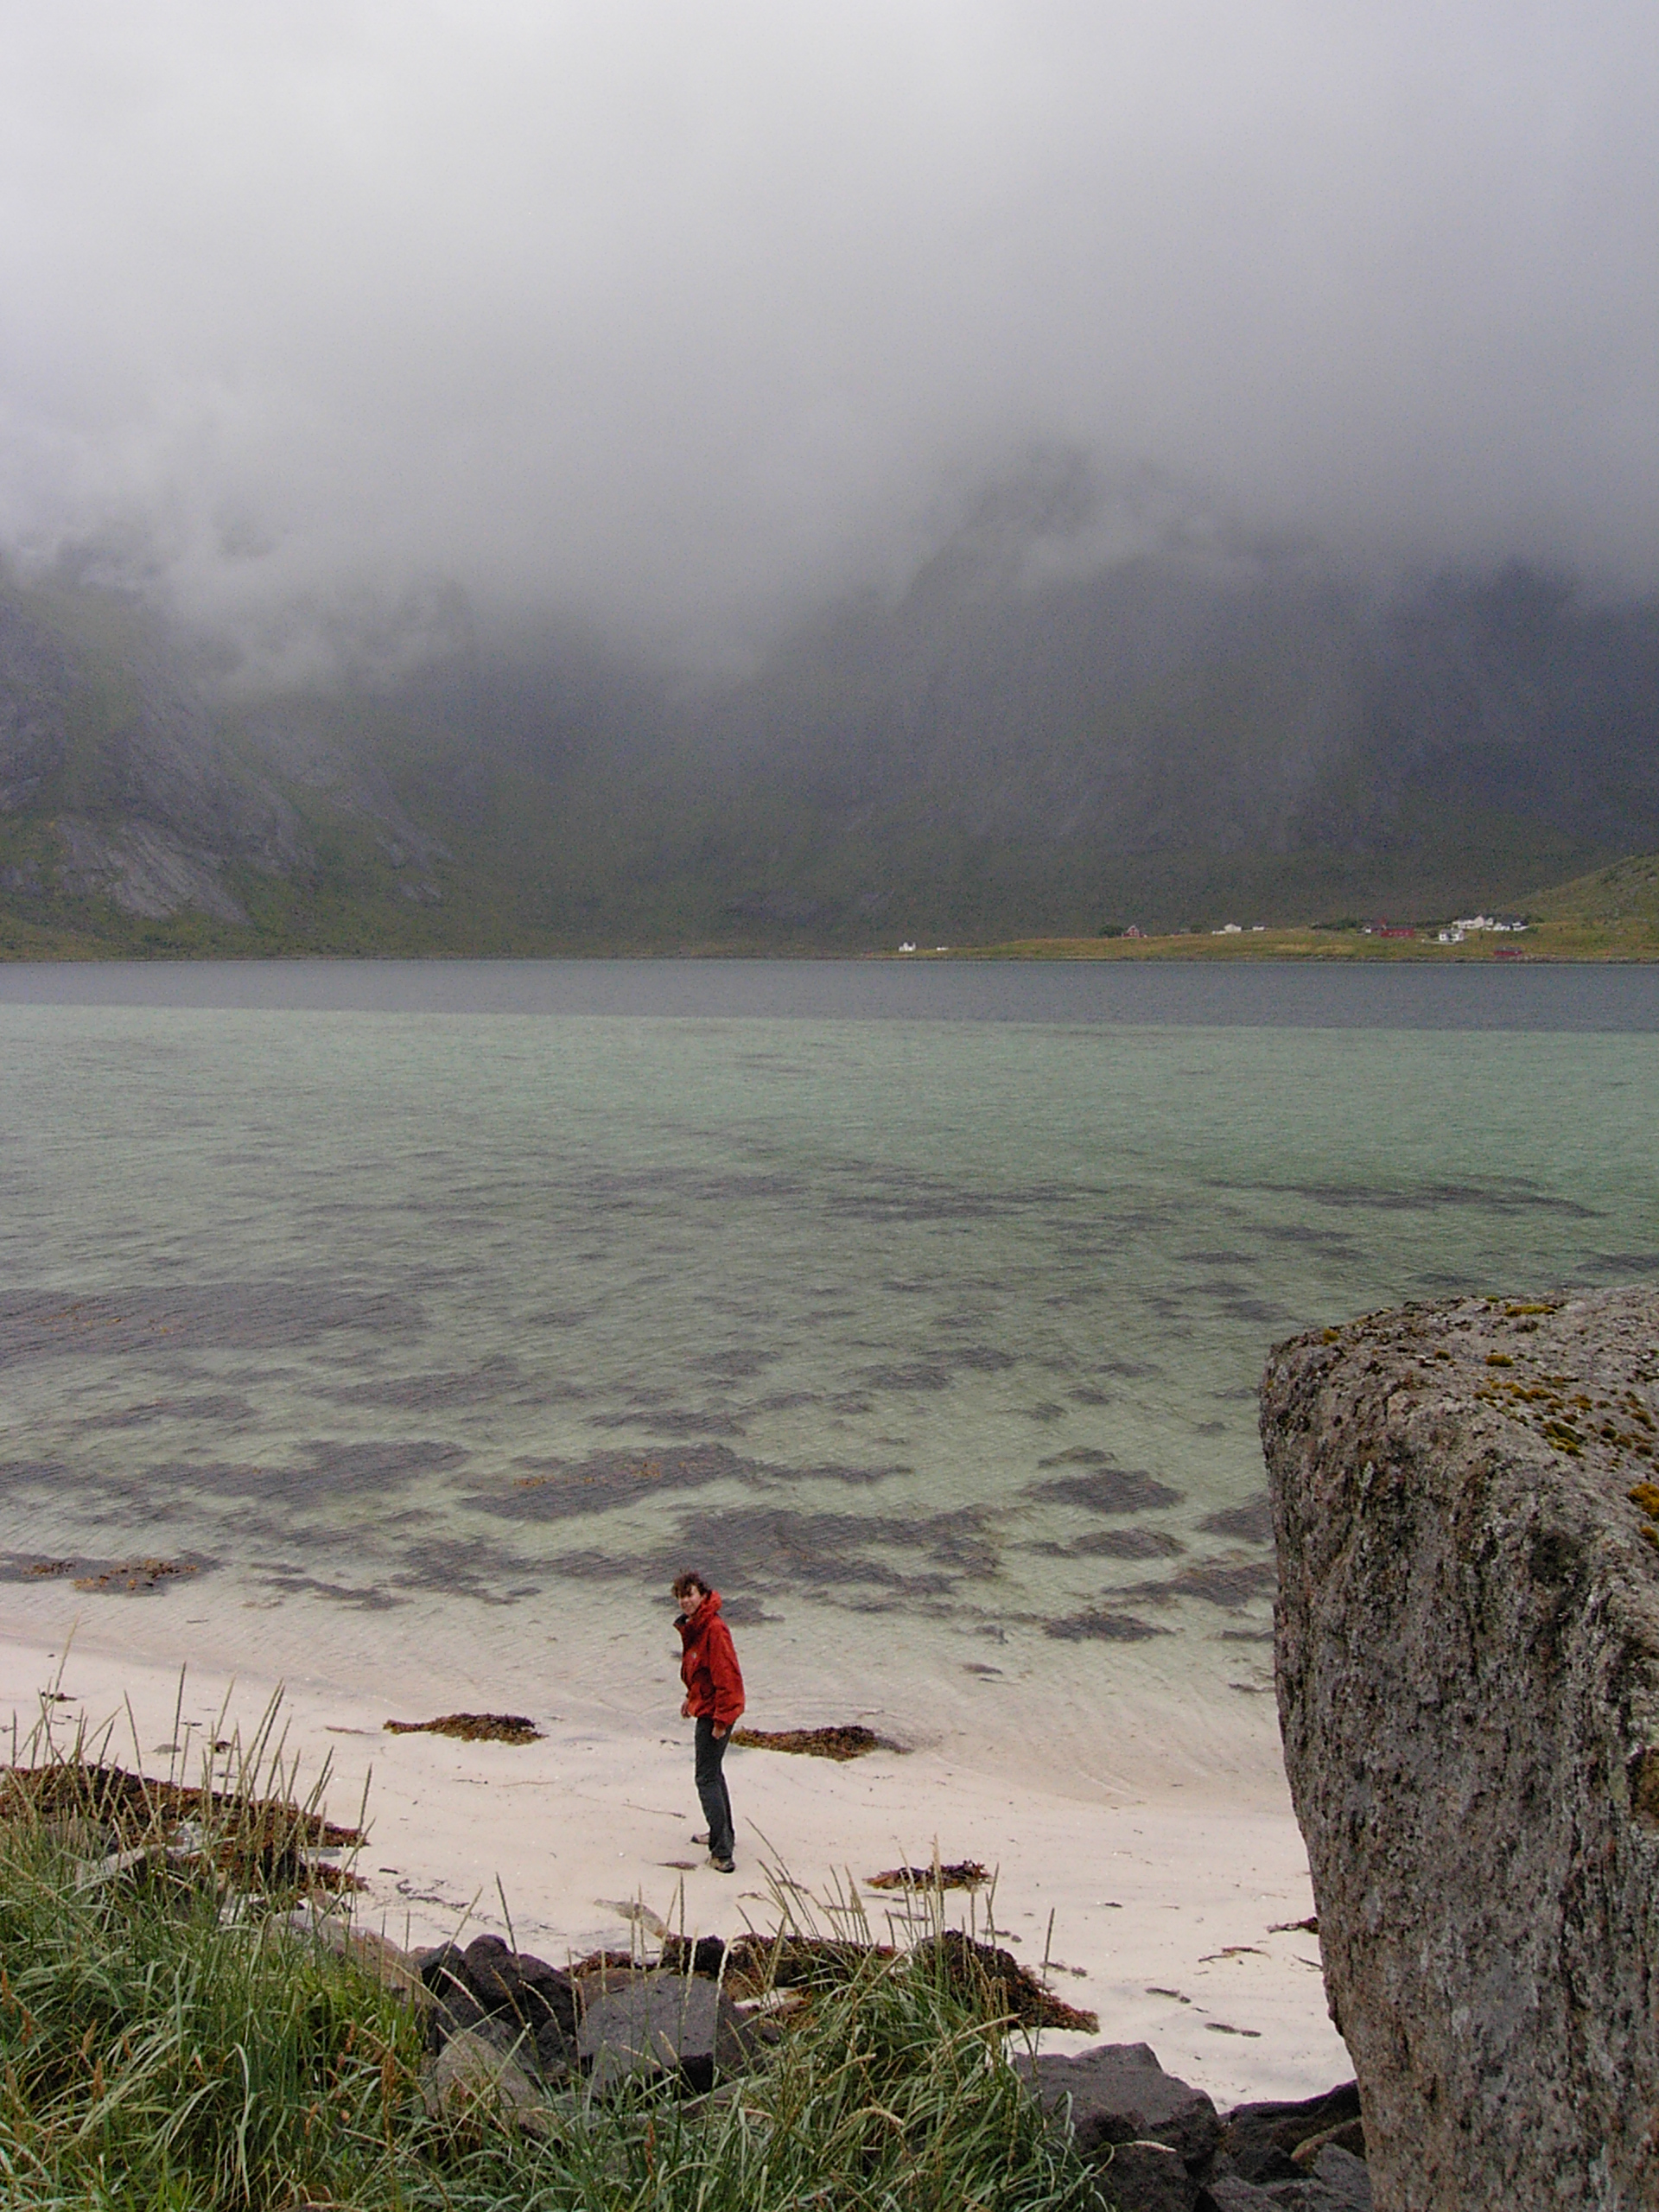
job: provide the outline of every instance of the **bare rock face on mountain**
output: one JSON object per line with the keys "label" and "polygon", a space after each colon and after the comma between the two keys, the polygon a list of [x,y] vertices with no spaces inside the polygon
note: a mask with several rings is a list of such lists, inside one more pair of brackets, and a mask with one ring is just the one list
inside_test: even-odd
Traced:
{"label": "bare rock face on mountain", "polygon": [[1280,1556],[1277,1674],[1287,1770],[1311,1859],[1331,2007],[1357,2073],[1377,2212],[1659,2205],[1659,1294],[1616,1290],[1565,1302],[1473,1300],[1379,1315],[1279,1346],[1266,1371],[1262,1409]]}
{"label": "bare rock face on mountain", "polygon": [[[0,597],[0,816],[41,817],[51,829],[48,871],[69,894],[105,896],[131,914],[155,918],[192,907],[225,921],[245,921],[245,912],[224,878],[232,863],[279,875],[303,866],[309,858],[294,807],[264,779],[230,758],[214,730],[205,688],[186,654],[136,604],[85,594],[80,609],[85,637],[62,635],[29,606]],[[39,857],[3,888],[28,891],[46,887]]]}
{"label": "bare rock face on mountain", "polygon": [[0,598],[0,814],[18,809],[37,796],[44,779],[62,756],[67,734],[66,702],[69,680],[65,657],[54,640]]}

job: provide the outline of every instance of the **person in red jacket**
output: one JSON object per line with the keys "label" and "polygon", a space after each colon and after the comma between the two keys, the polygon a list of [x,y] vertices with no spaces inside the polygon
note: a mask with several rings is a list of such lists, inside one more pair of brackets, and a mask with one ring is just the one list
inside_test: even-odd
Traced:
{"label": "person in red jacket", "polygon": [[682,1608],[677,1621],[683,1645],[681,1674],[687,1690],[681,1715],[696,1720],[695,1781],[708,1830],[693,1840],[709,1845],[710,1866],[726,1874],[734,1871],[734,1834],[729,1798],[723,1776],[723,1758],[731,1732],[745,1707],[744,1687],[731,1634],[721,1615],[721,1599],[698,1573],[687,1572],[675,1580],[671,1592]]}

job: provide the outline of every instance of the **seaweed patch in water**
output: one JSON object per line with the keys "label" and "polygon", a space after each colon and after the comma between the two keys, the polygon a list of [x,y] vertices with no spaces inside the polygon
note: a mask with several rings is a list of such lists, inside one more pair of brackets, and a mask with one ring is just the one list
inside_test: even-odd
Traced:
{"label": "seaweed patch in water", "polygon": [[355,1487],[382,1496],[393,1486],[412,1484],[429,1474],[445,1472],[466,1462],[471,1455],[459,1446],[433,1439],[342,1440],[318,1438],[300,1446],[308,1464],[200,1464],[157,1463],[143,1471],[149,1487],[184,1485],[206,1497],[270,1498],[284,1508],[334,1502]]}
{"label": "seaweed patch in water", "polygon": [[[999,1561],[986,1508],[967,1507],[924,1517],[794,1511],[785,1507],[750,1506],[719,1512],[689,1513],[680,1522],[675,1548],[702,1559],[740,1586],[779,1593],[804,1588],[820,1590],[859,1584],[917,1595],[949,1589],[955,1577],[986,1578],[996,1573]],[[889,1548],[906,1561],[899,1567],[876,1554],[879,1548]],[[918,1564],[938,1571],[917,1573]]]}
{"label": "seaweed patch in water", "polygon": [[1270,1498],[1264,1490],[1241,1505],[1211,1513],[1199,1524],[1202,1531],[1244,1541],[1264,1543],[1272,1541],[1274,1535]]}
{"label": "seaweed patch in water", "polygon": [[[1165,1509],[1180,1503],[1183,1493],[1159,1482],[1144,1471],[1100,1465],[1088,1472],[1060,1477],[1027,1485],[1025,1496],[1077,1505],[1103,1515],[1114,1515]],[[1053,1465],[1083,1459],[1084,1451],[1077,1448],[1040,1464]]]}
{"label": "seaweed patch in water", "polygon": [[1192,1598],[1229,1610],[1237,1610],[1262,1591],[1274,1586],[1277,1579],[1276,1566],[1265,1561],[1219,1559],[1190,1564],[1166,1582],[1134,1585],[1122,1594],[1160,1604],[1180,1598]]}
{"label": "seaweed patch in water", "polygon": [[720,1444],[700,1444],[649,1452],[597,1451],[582,1461],[523,1457],[513,1463],[524,1471],[505,1493],[470,1493],[461,1499],[465,1505],[498,1517],[525,1522],[550,1521],[600,1513],[630,1504],[666,1488],[695,1488],[721,1480],[754,1481],[768,1479],[771,1472]]}
{"label": "seaweed patch in water", "polygon": [[311,1593],[365,1612],[391,1610],[408,1602],[373,1585],[356,1586],[328,1581],[295,1571],[281,1568],[270,1571],[261,1578],[264,1586],[284,1596]]}
{"label": "seaweed patch in water", "polygon": [[1096,1530],[1070,1543],[1044,1542],[1031,1548],[1043,1555],[1064,1558],[1109,1558],[1131,1560],[1179,1556],[1186,1548],[1181,1541],[1167,1531],[1141,1529]]}
{"label": "seaweed patch in water", "polygon": [[0,1554],[0,1581],[45,1580],[73,1578],[75,1588],[91,1593],[127,1595],[162,1589],[174,1581],[198,1574],[215,1562],[198,1556],[187,1555],[177,1559],[147,1557],[115,1560],[79,1558],[48,1558],[35,1554]]}
{"label": "seaweed patch in water", "polygon": [[940,1392],[950,1389],[953,1379],[950,1363],[940,1358],[896,1365],[877,1366],[861,1370],[861,1379],[868,1389],[902,1392]]}
{"label": "seaweed patch in water", "polygon": [[781,1615],[767,1612],[761,1600],[742,1597],[722,1599],[722,1616],[730,1625],[742,1627],[777,1624],[783,1618]]}
{"label": "seaweed patch in water", "polygon": [[[968,1507],[922,1518],[791,1510],[786,1507],[756,1504],[684,1513],[658,1538],[612,1550],[576,1549],[534,1562],[537,1569],[590,1581],[670,1576],[687,1556],[702,1559],[721,1588],[780,1597],[856,1592],[841,1602],[865,1603],[871,1590],[912,1602],[948,1595],[963,1578],[983,1579],[996,1573],[999,1560],[987,1508]],[[902,1564],[875,1555],[878,1547],[892,1547]]]}
{"label": "seaweed patch in water", "polygon": [[1166,1629],[1147,1623],[1135,1615],[1106,1611],[1093,1611],[1046,1622],[1044,1633],[1053,1639],[1071,1641],[1096,1640],[1119,1642],[1136,1642],[1170,1633]]}
{"label": "seaweed patch in water", "polygon": [[115,1295],[94,1293],[77,1298],[32,1292],[0,1296],[0,1323],[8,1362],[35,1356],[57,1357],[82,1349],[102,1357],[142,1350],[149,1356],[214,1348],[268,1351],[309,1344],[336,1329],[407,1338],[419,1332],[425,1318],[418,1304],[388,1292],[343,1291],[335,1284],[255,1283],[194,1285],[129,1290]]}
{"label": "seaweed patch in water", "polygon": [[605,1430],[634,1427],[647,1420],[662,1433],[675,1436],[741,1436],[747,1427],[740,1414],[715,1409],[669,1409],[652,1407],[648,1411],[631,1409],[586,1416],[588,1426]]}
{"label": "seaweed patch in water", "polygon": [[527,1717],[515,1715],[456,1713],[419,1724],[387,1719],[383,1725],[385,1731],[397,1734],[426,1732],[470,1742],[495,1741],[519,1746],[543,1739],[543,1734]]}
{"label": "seaweed patch in water", "polygon": [[1437,1209],[1455,1206],[1489,1211],[1506,1217],[1535,1211],[1579,1221],[1602,1218],[1599,1210],[1540,1190],[1535,1184],[1522,1178],[1498,1179],[1490,1185],[1429,1184],[1409,1188],[1323,1184],[1258,1185],[1255,1187],[1278,1195],[1300,1197],[1333,1208],[1364,1208],[1387,1211]]}
{"label": "seaweed patch in water", "polygon": [[211,1421],[220,1427],[240,1427],[257,1419],[257,1408],[246,1398],[230,1392],[208,1392],[151,1401],[83,1417],[73,1423],[77,1433],[90,1433],[131,1429],[168,1421]]}
{"label": "seaweed patch in water", "polygon": [[545,1562],[527,1558],[479,1535],[462,1539],[438,1537],[419,1539],[406,1544],[397,1570],[385,1578],[389,1589],[439,1591],[448,1596],[464,1596],[483,1605],[505,1605],[544,1571]]}
{"label": "seaweed patch in water", "polygon": [[699,1358],[690,1363],[695,1370],[709,1376],[710,1380],[729,1385],[754,1379],[766,1366],[775,1363],[783,1355],[779,1351],[731,1350]]}
{"label": "seaweed patch in water", "polygon": [[1638,1274],[1659,1274],[1659,1252],[1641,1252],[1598,1253],[1589,1255],[1582,1264],[1610,1271],[1622,1279]]}
{"label": "seaweed patch in water", "polygon": [[199,1571],[195,1563],[153,1558],[118,1563],[105,1569],[76,1578],[73,1586],[86,1592],[119,1591],[129,1593],[158,1587],[169,1580],[194,1574]]}
{"label": "seaweed patch in water", "polygon": [[413,1409],[498,1402],[507,1398],[539,1400],[540,1393],[529,1389],[516,1361],[499,1356],[486,1359],[474,1369],[426,1373],[334,1387],[320,1394],[334,1403]]}
{"label": "seaweed patch in water", "polygon": [[[991,1373],[1006,1371],[1018,1363],[1015,1356],[995,1347],[972,1344],[958,1348],[945,1355],[948,1363],[977,1372]],[[983,1325],[980,1317],[968,1316],[959,1322],[947,1319],[938,1322],[941,1327]]]}

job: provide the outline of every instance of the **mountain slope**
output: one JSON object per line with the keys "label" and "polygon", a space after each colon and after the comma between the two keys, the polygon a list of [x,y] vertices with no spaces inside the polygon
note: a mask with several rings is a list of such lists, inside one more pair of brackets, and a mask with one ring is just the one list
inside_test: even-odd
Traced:
{"label": "mountain slope", "polygon": [[1436,581],[1382,598],[1302,556],[1165,550],[1089,575],[1033,568],[1029,518],[989,516],[962,532],[894,599],[862,598],[828,609],[741,679],[691,690],[569,639],[461,642],[403,678],[235,703],[210,662],[133,600],[87,591],[0,589],[0,945],[28,950],[508,951],[690,946],[825,950],[1092,931],[1108,921],[1162,927],[1382,911],[1423,916],[1503,903],[1659,840],[1659,607],[1593,605],[1528,572]]}

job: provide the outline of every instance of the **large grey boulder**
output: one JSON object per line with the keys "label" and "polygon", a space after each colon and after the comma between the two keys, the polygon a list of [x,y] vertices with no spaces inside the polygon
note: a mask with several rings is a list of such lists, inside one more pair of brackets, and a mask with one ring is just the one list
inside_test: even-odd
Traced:
{"label": "large grey boulder", "polygon": [[1280,1562],[1276,1668],[1287,1767],[1313,1876],[1331,2012],[1354,2058],[1377,2212],[1630,2207],[1659,2204],[1659,1297],[1621,1290],[1564,1302],[1471,1300],[1380,1315],[1279,1346],[1263,1379],[1262,1418]]}

